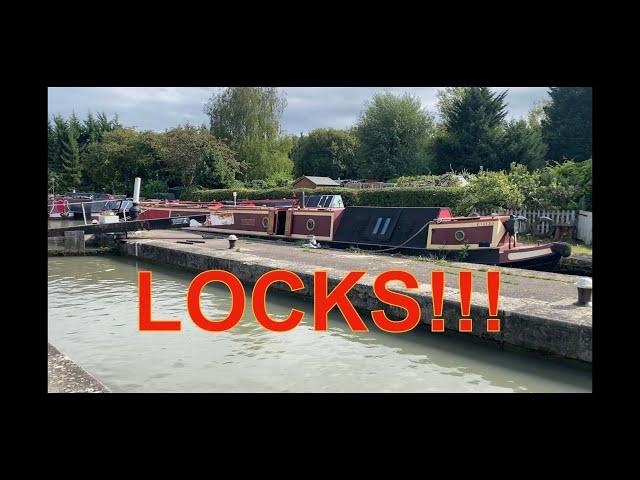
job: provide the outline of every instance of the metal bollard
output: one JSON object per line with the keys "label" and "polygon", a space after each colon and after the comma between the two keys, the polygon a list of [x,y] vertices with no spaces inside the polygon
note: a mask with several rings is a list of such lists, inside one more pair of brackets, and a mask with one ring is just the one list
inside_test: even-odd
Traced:
{"label": "metal bollard", "polygon": [[591,306],[592,288],[592,279],[585,277],[579,279],[575,284],[578,290],[578,300],[575,305],[580,305]]}
{"label": "metal bollard", "polygon": [[237,238],[235,235],[232,234],[228,236],[229,246],[228,248],[230,249],[234,248]]}

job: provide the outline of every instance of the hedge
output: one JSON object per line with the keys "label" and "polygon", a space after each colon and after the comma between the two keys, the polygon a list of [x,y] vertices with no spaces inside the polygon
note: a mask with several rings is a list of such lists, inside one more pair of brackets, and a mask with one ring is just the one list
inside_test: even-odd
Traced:
{"label": "hedge", "polygon": [[[279,199],[296,197],[301,198],[303,190],[306,195],[338,194],[342,196],[345,206],[415,206],[438,207],[450,207],[455,214],[463,197],[465,189],[461,187],[402,188],[384,189],[365,189],[359,190],[347,188],[300,189],[284,188],[261,190],[237,189],[238,200],[247,199]],[[226,200],[233,200],[233,189],[216,189],[214,190],[198,190],[187,192],[182,196],[182,200],[203,201]]]}

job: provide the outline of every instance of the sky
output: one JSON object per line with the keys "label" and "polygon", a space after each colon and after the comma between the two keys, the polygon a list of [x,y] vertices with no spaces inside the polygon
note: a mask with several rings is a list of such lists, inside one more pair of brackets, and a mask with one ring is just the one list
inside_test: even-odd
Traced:
{"label": "sky", "polygon": [[[73,111],[81,119],[86,118],[87,113],[105,111],[110,118],[117,113],[121,124],[141,130],[163,131],[187,123],[194,125],[209,124],[203,106],[213,93],[220,91],[222,87],[48,87],[48,115],[60,114],[67,118]],[[282,116],[282,126],[287,133],[293,134],[306,133],[316,128],[344,128],[352,125],[375,93],[386,91],[397,94],[408,93],[419,97],[423,107],[435,113],[437,87],[391,87],[387,88],[369,87],[282,87],[288,105]],[[548,98],[548,87],[491,87],[497,91],[509,90],[506,99],[509,119],[523,117],[536,102]]]}

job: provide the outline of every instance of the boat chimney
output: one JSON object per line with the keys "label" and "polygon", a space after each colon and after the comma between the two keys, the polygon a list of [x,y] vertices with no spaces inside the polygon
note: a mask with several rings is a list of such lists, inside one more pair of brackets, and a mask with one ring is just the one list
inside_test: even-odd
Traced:
{"label": "boat chimney", "polygon": [[135,204],[139,203],[140,190],[141,182],[141,178],[139,177],[135,177],[134,184],[133,199],[133,203]]}
{"label": "boat chimney", "polygon": [[[133,205],[129,212],[131,219],[135,220],[140,213],[140,210],[138,206],[140,194],[141,178],[139,177],[135,177],[134,184],[133,201]],[[125,217],[126,219],[126,212]]]}

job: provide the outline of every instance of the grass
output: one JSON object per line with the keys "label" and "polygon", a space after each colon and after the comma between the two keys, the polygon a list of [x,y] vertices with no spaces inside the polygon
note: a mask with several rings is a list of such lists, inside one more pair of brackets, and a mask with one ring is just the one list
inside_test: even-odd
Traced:
{"label": "grass", "polygon": [[[567,240],[561,240],[571,245],[572,254],[585,255],[592,255],[592,247],[585,244],[578,240],[574,239]],[[538,243],[546,243],[554,241],[549,237],[542,237],[537,235],[519,234],[518,237],[518,242],[524,244],[530,244],[534,245]]]}

